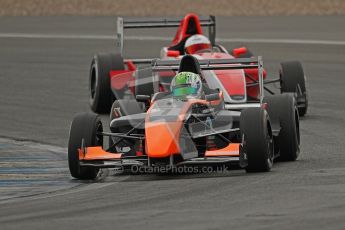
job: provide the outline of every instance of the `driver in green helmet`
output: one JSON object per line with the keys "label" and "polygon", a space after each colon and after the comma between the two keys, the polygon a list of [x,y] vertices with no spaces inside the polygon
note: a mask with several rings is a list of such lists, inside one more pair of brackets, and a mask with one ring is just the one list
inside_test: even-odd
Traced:
{"label": "driver in green helmet", "polygon": [[201,79],[199,75],[191,72],[179,72],[173,79],[171,83],[171,91],[173,96],[179,99],[185,100],[194,98],[200,99],[202,96],[202,83]]}

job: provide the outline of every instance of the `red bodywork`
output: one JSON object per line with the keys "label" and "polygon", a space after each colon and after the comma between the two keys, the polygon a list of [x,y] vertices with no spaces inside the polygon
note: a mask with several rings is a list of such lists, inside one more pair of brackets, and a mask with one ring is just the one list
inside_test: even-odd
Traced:
{"label": "red bodywork", "polygon": [[[253,80],[258,81],[258,69],[238,69],[236,70],[218,70],[214,71],[220,81],[230,96],[244,95],[246,92],[248,97],[253,98],[257,98],[259,93],[259,87],[255,86],[247,87],[247,84],[254,83]],[[230,54],[224,53],[220,53],[216,52],[212,53],[208,52],[209,53],[201,53],[197,55],[204,59],[218,59],[223,58],[231,59],[236,58]],[[263,74],[264,80],[266,77],[266,70]],[[245,78],[242,78],[244,74]]]}
{"label": "red bodywork", "polygon": [[135,65],[131,60],[125,60],[124,62],[125,66],[125,70],[111,70],[109,74],[109,76],[111,80],[111,88],[115,90],[116,91],[120,91],[125,88],[128,87],[134,94],[134,81],[135,79],[133,75],[133,72],[137,69]]}
{"label": "red bodywork", "polygon": [[[196,34],[203,34],[202,27],[201,29],[199,18],[196,14],[191,13],[189,14],[188,14],[183,18],[172,42],[170,46],[174,46],[181,42],[190,36]],[[195,25],[195,29],[194,34],[190,34],[188,30],[188,26],[190,25],[191,21],[194,21]]]}

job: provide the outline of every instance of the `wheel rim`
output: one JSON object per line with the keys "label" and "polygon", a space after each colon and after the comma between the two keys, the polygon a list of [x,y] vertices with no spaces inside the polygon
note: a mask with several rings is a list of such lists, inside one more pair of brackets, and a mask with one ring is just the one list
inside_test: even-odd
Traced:
{"label": "wheel rim", "polygon": [[97,81],[98,78],[97,67],[97,66],[95,63],[92,67],[91,77],[90,82],[90,96],[91,100],[95,100],[94,99],[96,95]]}
{"label": "wheel rim", "polygon": [[97,125],[96,130],[95,145],[102,146],[103,146],[103,136],[100,134],[98,134],[103,132],[103,128],[101,123],[99,122]]}
{"label": "wheel rim", "polygon": [[280,88],[280,92],[283,93],[283,86],[284,82],[283,82],[281,70],[279,72],[279,76]]}
{"label": "wheel rim", "polygon": [[267,130],[267,147],[268,155],[267,159],[268,167],[271,168],[273,164],[274,154],[274,146],[273,139],[269,132]]}
{"label": "wheel rim", "polygon": [[297,140],[296,145],[297,143],[296,155],[298,156],[300,152],[300,132],[299,123],[298,121],[294,121],[296,122],[296,136]]}

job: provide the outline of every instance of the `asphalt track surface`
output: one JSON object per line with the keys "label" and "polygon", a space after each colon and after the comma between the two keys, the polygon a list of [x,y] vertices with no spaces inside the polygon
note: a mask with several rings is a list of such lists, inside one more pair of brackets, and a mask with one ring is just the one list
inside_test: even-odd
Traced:
{"label": "asphalt track surface", "polygon": [[[114,41],[106,38],[114,34],[115,19],[110,17],[38,17],[0,18],[0,136],[4,137],[0,141],[0,229],[119,229],[341,229],[345,228],[345,148],[344,139],[345,121],[344,117],[345,103],[345,46],[334,42],[345,42],[345,32],[343,28],[345,16],[332,17],[276,17],[218,18],[218,38],[254,39],[246,45],[256,54],[264,56],[264,63],[271,77],[277,75],[280,61],[298,59],[303,63],[308,80],[310,107],[308,115],[301,120],[301,154],[298,161],[289,163],[276,163],[271,173],[247,174],[241,170],[191,175],[118,175],[105,171],[96,183],[72,180],[67,172],[66,147],[70,123],[75,113],[88,110],[87,87],[89,64],[94,53],[114,50]],[[155,57],[166,41],[146,41],[132,39],[126,43],[126,56],[131,57]],[[131,31],[130,36],[158,36],[159,32],[140,31],[139,35]],[[30,38],[17,34],[48,34],[53,38]],[[270,38],[280,41],[293,38],[301,42],[269,43]],[[223,45],[229,48],[246,44],[243,42],[224,42]],[[54,38],[55,35],[72,35],[76,38]],[[86,35],[100,36],[104,39],[85,38]],[[308,44],[311,40],[332,42]],[[103,119],[106,124],[108,119],[103,115]],[[164,36],[174,35],[166,32]],[[267,42],[259,42],[261,38]]]}

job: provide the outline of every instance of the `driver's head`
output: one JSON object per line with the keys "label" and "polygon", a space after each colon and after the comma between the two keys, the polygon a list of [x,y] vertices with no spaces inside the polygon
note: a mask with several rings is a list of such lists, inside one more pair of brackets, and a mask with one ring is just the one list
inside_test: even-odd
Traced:
{"label": "driver's head", "polygon": [[190,37],[186,40],[185,47],[185,52],[188,54],[193,54],[198,52],[202,50],[208,50],[212,48],[210,40],[205,36],[203,35],[197,34]]}
{"label": "driver's head", "polygon": [[197,98],[201,98],[202,90],[202,83],[201,79],[199,75],[191,72],[179,72],[173,79],[171,83],[171,91],[174,97],[180,98],[182,99]]}

